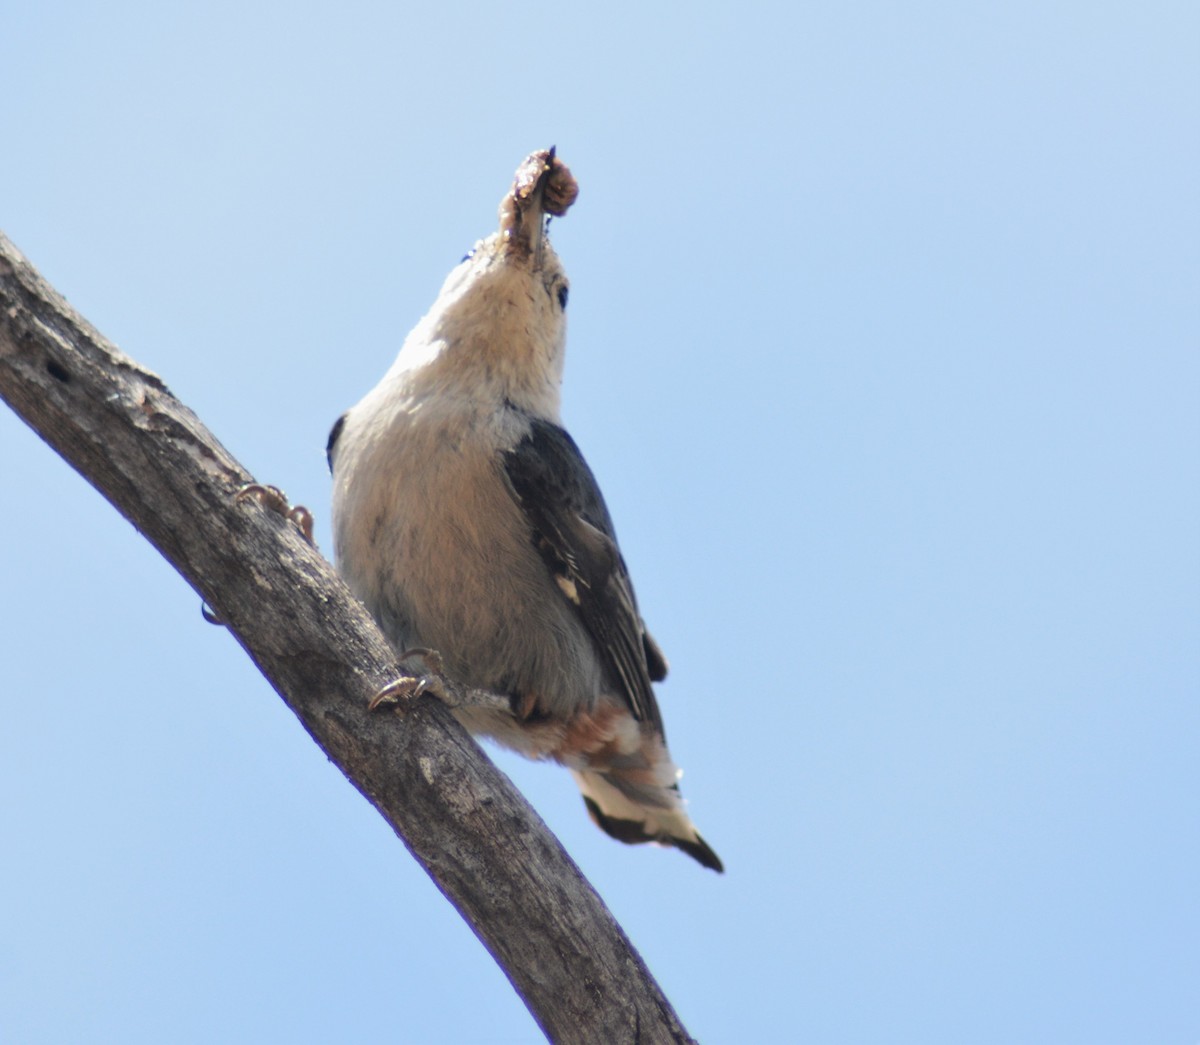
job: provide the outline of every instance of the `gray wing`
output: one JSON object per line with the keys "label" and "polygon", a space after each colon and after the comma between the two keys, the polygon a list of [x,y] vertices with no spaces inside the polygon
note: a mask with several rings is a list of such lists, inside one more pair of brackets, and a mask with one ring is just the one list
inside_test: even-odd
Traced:
{"label": "gray wing", "polygon": [[662,720],[650,683],[666,677],[667,662],[640,619],[630,578],[616,542],[613,524],[595,479],[570,435],[557,425],[530,417],[530,433],[503,456],[506,475],[531,527],[533,541],[564,596],[574,607],[635,717],[662,732]]}

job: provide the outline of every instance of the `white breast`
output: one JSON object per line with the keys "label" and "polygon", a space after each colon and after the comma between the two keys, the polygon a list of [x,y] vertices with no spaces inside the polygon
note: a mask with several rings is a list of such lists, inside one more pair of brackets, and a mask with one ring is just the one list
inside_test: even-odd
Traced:
{"label": "white breast", "polygon": [[439,650],[450,676],[468,684],[525,697],[531,693],[543,711],[557,715],[593,705],[601,691],[601,672],[592,643],[534,547],[530,528],[503,475],[502,450],[515,444],[528,426],[519,415],[502,407],[492,410],[445,394],[418,400],[386,381],[348,414],[336,448],[333,509],[337,567],[380,624],[398,650],[421,645]]}

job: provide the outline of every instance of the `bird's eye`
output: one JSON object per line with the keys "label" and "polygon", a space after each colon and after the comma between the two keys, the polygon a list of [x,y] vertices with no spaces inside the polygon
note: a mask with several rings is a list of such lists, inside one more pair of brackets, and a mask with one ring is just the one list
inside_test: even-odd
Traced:
{"label": "bird's eye", "polygon": [[560,286],[557,292],[557,299],[561,309],[565,310],[568,301],[569,291],[569,287],[565,284]]}
{"label": "bird's eye", "polygon": [[473,249],[464,254],[460,261],[460,264],[472,258],[475,252],[475,249]]}

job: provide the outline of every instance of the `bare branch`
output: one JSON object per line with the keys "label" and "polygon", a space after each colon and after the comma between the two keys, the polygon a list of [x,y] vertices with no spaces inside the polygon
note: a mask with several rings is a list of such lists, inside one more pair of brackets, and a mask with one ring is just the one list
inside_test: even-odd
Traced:
{"label": "bare branch", "polygon": [[399,673],[388,643],[327,562],[290,524],[250,500],[235,503],[234,493],[251,478],[161,380],[115,349],[47,285],[5,237],[0,234],[0,396],[155,545],[228,627],[324,752],[379,811],[497,960],[547,1036],[558,1042],[676,1042],[692,1040],[610,913],[533,810],[440,704],[423,697],[409,714],[367,714],[370,696]]}

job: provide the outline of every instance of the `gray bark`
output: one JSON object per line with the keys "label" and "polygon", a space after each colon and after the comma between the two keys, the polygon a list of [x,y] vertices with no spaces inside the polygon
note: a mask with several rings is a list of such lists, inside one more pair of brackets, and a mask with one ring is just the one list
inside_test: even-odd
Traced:
{"label": "gray bark", "polygon": [[422,696],[407,713],[367,713],[367,702],[380,687],[400,674],[393,651],[374,623],[319,552],[287,521],[252,501],[235,502],[235,492],[251,478],[161,379],[118,351],[67,304],[0,233],[0,396],[158,549],[226,625],[323,751],[382,815],[498,962],[544,1032],[556,1042],[678,1042],[691,1040],[644,964],[604,905],[539,817],[438,701]]}

